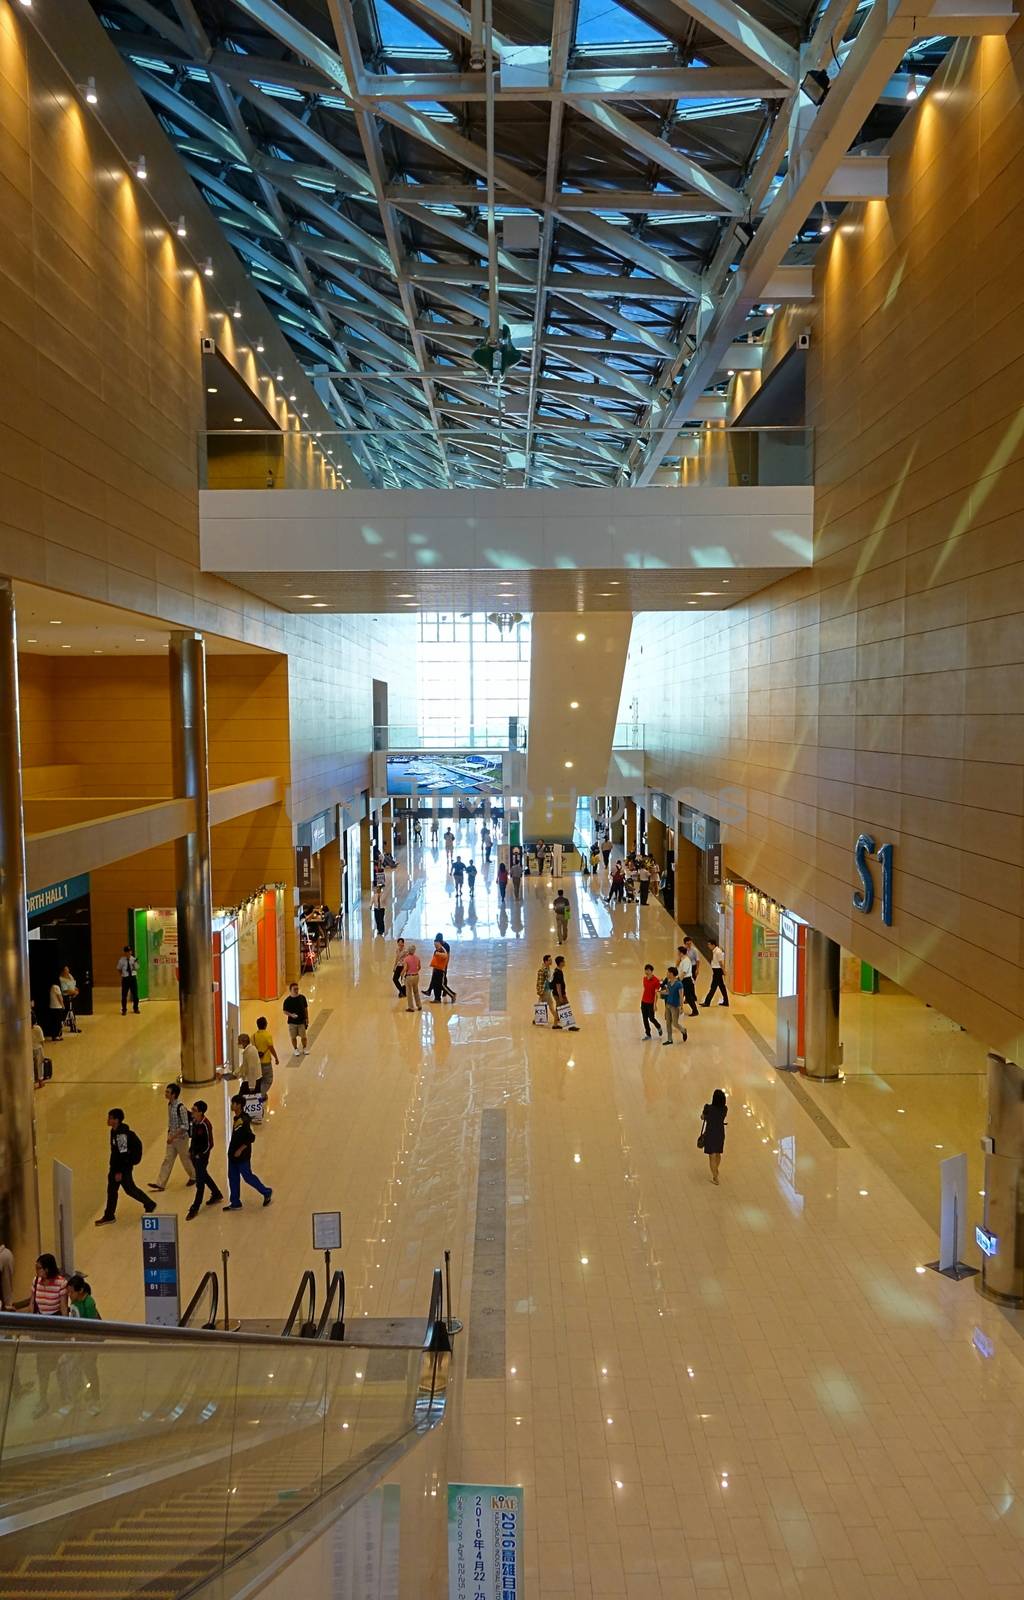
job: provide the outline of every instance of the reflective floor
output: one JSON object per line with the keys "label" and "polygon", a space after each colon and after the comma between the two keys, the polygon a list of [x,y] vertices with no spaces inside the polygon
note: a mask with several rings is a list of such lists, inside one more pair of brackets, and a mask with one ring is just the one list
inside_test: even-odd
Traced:
{"label": "reflective floor", "polygon": [[[274,1189],[274,1204],[227,1215],[214,1208],[181,1226],[187,1282],[230,1253],[232,1315],[279,1315],[311,1254],[310,1211],[341,1208],[351,1314],[425,1312],[432,1265],[452,1249],[456,1311],[468,1320],[458,1471],[468,1481],[526,1485],[530,1596],[714,1597],[907,1600],[1024,1596],[1024,1339],[1010,1320],[979,1297],[972,1281],[956,1285],[920,1269],[937,1251],[931,1213],[939,1145],[974,1155],[983,1122],[978,1047],[961,1035],[939,1038],[935,1013],[853,997],[844,1025],[849,1076],[843,1085],[794,1084],[765,1058],[772,1020],[761,1000],[701,1013],[685,1046],[645,1042],[638,1009],[642,963],[670,960],[680,934],[659,905],[609,910],[587,879],[565,879],[574,912],[565,954],[579,1034],[533,1028],[534,975],[542,952],[555,949],[550,883],[533,879],[504,915],[486,875],[458,906],[440,854],[426,847],[393,875],[387,939],[361,928],[307,984],[315,1032],[311,1056],[293,1064],[279,1012],[274,1023],[282,1056],[269,1121],[258,1134],[254,1167]],[[77,1254],[106,1317],[142,1315],[139,1208],[124,1200],[116,1228],[92,1229],[104,1196],[107,1106],[121,1104],[147,1144],[146,1179],[162,1156],[163,1080],[175,1072],[177,1008],[152,1005],[122,1020],[112,994],[95,1018],[54,1050],[56,1080],[38,1095],[43,1203],[53,1154],[74,1166]],[[408,1014],[391,987],[392,931],[427,942],[441,928],[452,938],[455,1003]],[[719,1189],[695,1144],[701,1106],[718,1085],[730,1094],[729,1130]],[[506,1215],[504,1274],[489,1265],[501,1242],[477,1227],[478,1199]],[[191,1194],[178,1171],[160,1205],[183,1216]],[[224,1089],[206,1091],[222,1139]]]}

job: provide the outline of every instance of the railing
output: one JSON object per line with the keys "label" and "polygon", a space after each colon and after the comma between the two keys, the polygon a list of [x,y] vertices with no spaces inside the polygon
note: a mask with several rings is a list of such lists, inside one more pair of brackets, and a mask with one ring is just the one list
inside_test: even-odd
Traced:
{"label": "railing", "polygon": [[[676,435],[653,487],[803,486],[813,482],[813,429],[799,425],[727,426],[722,418],[671,431]],[[201,483],[204,488],[260,490],[342,487],[341,469],[335,481],[330,475],[334,462],[348,456],[344,445],[358,445],[363,432],[385,441],[391,436],[407,442],[418,431],[403,425],[323,432],[319,438],[273,430],[212,430],[201,440]],[[505,478],[496,470],[485,478],[488,487],[549,489],[558,484],[535,473],[524,486],[522,460],[526,422],[512,413],[504,418]],[[447,428],[442,436],[454,440],[482,438],[491,446],[497,443],[492,423],[485,427]],[[622,434],[603,429],[597,418],[585,436],[621,448]],[[588,487],[571,468],[564,475],[565,487]],[[612,479],[597,468],[592,486],[607,489]],[[399,464],[391,488],[416,487],[416,482],[403,483]],[[435,438],[432,430],[424,429],[424,440]],[[513,454],[520,458],[518,468],[509,463]]]}
{"label": "railing", "polygon": [[[50,1595],[50,1587],[116,1600],[157,1592],[166,1600],[186,1595],[291,1526],[321,1499],[380,1461],[392,1462],[444,1416],[450,1359],[448,1335],[439,1306],[422,1342],[387,1346],[324,1339],[167,1328],[0,1313],[0,1414],[5,1420],[0,1458],[0,1594]],[[435,1272],[431,1304],[433,1318],[440,1274]],[[333,1284],[326,1312],[339,1308]]]}
{"label": "railing", "polygon": [[525,751],[527,747],[527,725],[525,719],[507,719],[481,728],[453,722],[449,729],[421,733],[416,724],[376,724],[373,729],[373,750],[401,753],[413,750],[447,750]]}

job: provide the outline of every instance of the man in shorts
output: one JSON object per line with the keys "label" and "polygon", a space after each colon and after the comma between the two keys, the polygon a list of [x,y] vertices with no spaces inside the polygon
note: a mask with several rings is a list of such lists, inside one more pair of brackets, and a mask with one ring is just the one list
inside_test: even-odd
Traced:
{"label": "man in shorts", "polygon": [[309,1053],[307,1034],[309,1017],[308,1002],[305,996],[301,994],[297,981],[289,984],[289,991],[283,1004],[283,1010],[287,1019],[289,1034],[293,1049],[293,1053],[296,1057]]}

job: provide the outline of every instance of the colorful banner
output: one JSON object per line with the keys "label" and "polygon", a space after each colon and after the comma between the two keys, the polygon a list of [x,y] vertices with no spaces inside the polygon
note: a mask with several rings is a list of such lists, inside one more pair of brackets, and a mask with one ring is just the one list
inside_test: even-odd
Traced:
{"label": "colorful banner", "polygon": [[449,1600],[519,1600],[523,1592],[523,1556],[522,1547],[523,1491],[521,1487],[449,1484],[448,1495],[449,1564]]}

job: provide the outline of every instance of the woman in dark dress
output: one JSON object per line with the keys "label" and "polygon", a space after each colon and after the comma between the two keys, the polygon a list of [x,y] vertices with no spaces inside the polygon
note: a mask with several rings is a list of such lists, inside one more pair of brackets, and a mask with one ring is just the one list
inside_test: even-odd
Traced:
{"label": "woman in dark dress", "polygon": [[724,1149],[725,1129],[728,1108],[726,1096],[722,1089],[716,1089],[709,1104],[705,1105],[702,1112],[702,1132],[704,1153],[708,1156],[712,1183],[718,1186],[721,1157]]}

